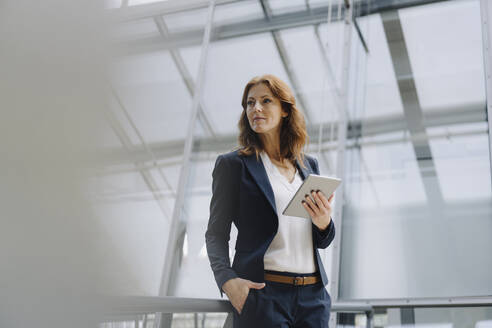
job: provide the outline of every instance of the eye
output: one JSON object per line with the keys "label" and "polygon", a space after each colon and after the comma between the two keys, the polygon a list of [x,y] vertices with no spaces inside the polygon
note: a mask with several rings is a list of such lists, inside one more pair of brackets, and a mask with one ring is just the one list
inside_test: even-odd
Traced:
{"label": "eye", "polygon": [[254,101],[250,100],[248,100],[247,103],[248,106],[252,106],[254,103]]}
{"label": "eye", "polygon": [[271,100],[267,98],[266,99],[265,98],[263,102],[265,103],[267,103],[271,102]]}

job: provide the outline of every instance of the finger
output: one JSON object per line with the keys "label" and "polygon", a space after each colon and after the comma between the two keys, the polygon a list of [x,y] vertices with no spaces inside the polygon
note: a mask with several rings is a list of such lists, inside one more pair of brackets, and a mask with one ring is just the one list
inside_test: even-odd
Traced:
{"label": "finger", "polygon": [[331,203],[334,197],[334,193],[331,193],[333,194],[329,197],[328,201]]}
{"label": "finger", "polygon": [[240,302],[236,299],[234,303],[231,300],[231,303],[240,315],[242,310],[244,304],[240,304],[242,303],[246,303],[244,302]]}
{"label": "finger", "polygon": [[317,194],[318,194],[321,200],[321,201],[326,209],[330,209],[331,203],[330,205],[330,200],[326,198],[326,197],[322,192],[318,190]]}
{"label": "finger", "polygon": [[311,218],[315,217],[315,213],[314,212],[311,208],[306,201],[305,202],[303,199],[302,204],[310,216]]}
{"label": "finger", "polygon": [[320,210],[322,210],[322,207],[326,207],[326,202],[322,199],[325,198],[324,195],[321,194],[316,191],[312,191],[312,194],[314,199]]}
{"label": "finger", "polygon": [[309,195],[306,194],[305,196],[305,200],[309,205],[313,211],[313,212],[318,213],[319,211],[319,209],[317,205],[312,199]]}
{"label": "finger", "polygon": [[249,287],[255,289],[261,289],[265,287],[265,283],[261,283],[255,282],[250,281]]}

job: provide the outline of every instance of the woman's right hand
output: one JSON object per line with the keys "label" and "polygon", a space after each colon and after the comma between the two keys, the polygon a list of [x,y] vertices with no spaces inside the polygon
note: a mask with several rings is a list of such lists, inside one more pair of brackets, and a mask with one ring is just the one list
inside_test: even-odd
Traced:
{"label": "woman's right hand", "polygon": [[256,289],[261,289],[265,287],[265,283],[261,283],[253,282],[249,280],[240,278],[234,278],[225,282],[222,287],[223,291],[225,292],[234,308],[241,314],[244,305],[247,297],[251,288]]}

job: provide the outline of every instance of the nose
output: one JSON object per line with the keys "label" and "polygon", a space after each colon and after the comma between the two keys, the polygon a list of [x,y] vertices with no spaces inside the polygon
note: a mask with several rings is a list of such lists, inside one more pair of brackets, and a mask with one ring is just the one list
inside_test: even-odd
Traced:
{"label": "nose", "polygon": [[260,102],[256,102],[254,108],[255,111],[262,110],[262,106],[261,106]]}

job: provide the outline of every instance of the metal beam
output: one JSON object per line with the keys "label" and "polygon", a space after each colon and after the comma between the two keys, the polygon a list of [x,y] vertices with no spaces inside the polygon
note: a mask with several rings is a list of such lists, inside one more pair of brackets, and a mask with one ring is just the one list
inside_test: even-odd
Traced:
{"label": "metal beam", "polygon": [[414,136],[421,136],[420,141],[412,143],[427,199],[430,208],[439,208],[443,202],[442,191],[438,179],[430,145],[426,136],[426,130],[424,122],[424,116],[417,92],[414,77],[399,15],[397,11],[388,11],[381,14],[384,29],[399,89],[404,111],[405,120],[409,133]]}
{"label": "metal beam", "polygon": [[[191,74],[188,70],[184,61],[180,54],[178,49],[171,49],[170,53],[177,68],[185,84],[190,95],[193,97],[195,89],[193,78]],[[202,98],[200,99],[200,103],[198,115],[198,118],[203,127],[206,132],[213,137],[216,137],[216,134],[208,118]],[[161,35],[164,40],[169,36],[169,32],[167,27],[162,16],[154,17],[154,21]]]}
{"label": "metal beam", "polygon": [[[326,23],[328,14],[331,14],[331,21],[340,20],[340,12],[336,8],[326,6],[278,15],[271,18],[255,19],[239,23],[225,24],[216,26],[211,40],[215,41],[261,33],[276,31],[284,29]],[[131,54],[167,50],[173,48],[186,47],[199,45],[202,41],[203,28],[169,34],[164,44],[159,35],[130,40],[120,40],[114,45],[116,54]],[[128,19],[150,18],[173,12],[179,11],[178,6],[182,10],[187,10],[186,2],[182,1],[183,5],[178,5],[173,1],[174,6],[167,12],[163,8],[167,7],[166,3],[162,3],[143,6],[132,6],[127,8],[113,9],[117,17],[124,16]],[[398,10],[415,6],[447,1],[451,0],[383,0],[375,2],[369,7],[365,2],[361,2],[362,7],[358,17],[394,10]],[[195,9],[203,7],[203,0],[199,5],[197,0],[193,0],[189,8]],[[236,1],[223,1],[223,3],[231,3]]]}
{"label": "metal beam", "polygon": [[[354,304],[360,304],[360,302],[370,305],[376,310],[378,309],[397,308],[443,308],[466,307],[492,307],[492,295],[488,296],[453,297],[443,298],[410,298],[388,299],[367,299],[354,301]],[[353,301],[343,301],[338,304],[349,304]]]}
{"label": "metal beam", "polygon": [[[481,103],[468,105],[470,107],[450,108],[446,110],[437,110],[424,113],[425,128],[436,127],[457,124],[486,122],[487,118],[485,110],[485,104]],[[363,120],[356,120],[349,122],[347,132],[347,139],[352,140],[358,138],[378,135],[405,130],[406,124],[404,116],[398,114]],[[122,151],[120,148],[109,149],[102,152],[97,156],[109,164],[133,163],[134,161],[144,162],[154,161],[143,147],[135,147],[131,152]],[[200,148],[203,152],[218,152],[233,148],[237,146],[237,137],[234,133],[216,139],[210,138],[195,138],[194,143],[196,148]],[[184,140],[173,141],[147,144],[154,154],[157,160],[166,159],[172,157],[179,157],[183,154]],[[318,134],[320,128],[327,132],[322,135],[322,142],[337,141],[336,137],[331,137],[332,134],[336,136],[337,128],[329,122],[320,124],[312,124],[307,127],[310,138],[314,140]],[[415,138],[420,138],[420,135],[416,135]]]}
{"label": "metal beam", "polygon": [[[349,85],[350,65],[352,41],[352,26],[353,22],[352,7],[352,1],[347,1],[344,13],[344,34],[343,38],[344,42],[342,52],[342,77],[340,93],[340,97],[342,106],[339,109],[339,115],[337,128],[337,152],[336,175],[340,178],[345,179],[345,161],[346,143],[348,127],[349,99]],[[341,252],[342,238],[343,211],[345,196],[345,184],[341,184],[335,194],[333,215],[335,227],[338,232],[335,237],[332,243],[331,276],[330,292],[334,300],[338,301],[339,297],[340,275]],[[334,328],[337,326],[336,320],[337,314],[330,318],[329,327]]]}
{"label": "metal beam", "polygon": [[210,0],[207,17],[207,23],[204,34],[197,80],[197,86],[194,94],[191,113],[187,130],[187,135],[184,143],[183,156],[183,164],[180,171],[177,194],[177,198],[175,203],[167,241],[165,260],[159,290],[159,296],[173,295],[175,286],[173,283],[175,281],[179,268],[178,264],[179,254],[181,254],[183,239],[183,221],[182,212],[184,208],[185,193],[191,164],[191,158],[194,142],[194,130],[200,102],[201,92],[205,76],[205,71],[213,21],[213,17],[215,8],[215,0]]}
{"label": "metal beam", "polygon": [[[161,297],[149,296],[117,296],[105,298],[106,307],[104,310],[106,316],[131,316],[148,314],[153,312],[172,313],[217,313],[232,312],[233,308],[229,300],[214,299],[196,298],[173,297],[165,296]],[[357,303],[355,302],[335,303],[334,301],[331,308],[339,312],[352,313],[366,313],[374,310],[371,305],[361,302]]]}
{"label": "metal beam", "polygon": [[366,53],[369,53],[368,45],[367,44],[361,30],[359,25],[357,21],[355,19],[354,21],[354,26],[356,30],[357,34]]}
{"label": "metal beam", "polygon": [[[129,21],[153,18],[159,16],[181,12],[203,9],[208,7],[208,1],[200,0],[169,0],[134,6],[126,7],[128,8],[112,9],[110,11],[110,16],[116,21]],[[217,5],[234,3],[241,0],[216,0]]]}
{"label": "metal beam", "polygon": [[[185,1],[179,0],[168,0],[166,1],[115,9],[109,9],[110,15],[115,21],[128,21],[146,19],[164,15],[206,8],[208,3],[203,0],[189,0]],[[451,0],[373,0],[369,4],[367,0],[359,0],[354,2],[354,6],[357,6],[356,17],[363,16],[375,13],[406,8]],[[223,5],[239,2],[242,0],[217,0],[217,5]],[[307,10],[313,10],[309,6]]]}
{"label": "metal beam", "polygon": [[[366,146],[380,146],[406,143],[415,141],[412,137],[407,134],[402,136],[389,139],[377,140],[373,140],[357,139],[347,140],[346,147],[348,149],[358,148]],[[472,131],[456,132],[452,133],[446,132],[433,134],[428,136],[429,140],[438,140],[442,139],[448,140],[451,138],[469,136],[488,135],[489,131],[488,128],[477,129]],[[318,144],[309,144],[307,151],[310,152],[325,155],[329,152],[336,150],[336,141],[326,141],[321,144],[320,148]],[[193,162],[213,161],[219,153],[232,148],[226,148],[218,150],[196,153],[193,156]],[[133,172],[137,169],[129,167],[127,168],[118,168],[112,169],[108,168],[98,173],[101,176]],[[136,200],[147,194],[143,193],[132,193],[128,194],[116,193],[101,194],[103,198],[107,196],[109,200],[118,201],[115,196],[132,197]],[[180,165],[181,161],[164,161],[156,165],[159,167],[167,167],[175,165]],[[155,164],[148,165],[142,164],[138,167],[141,169],[152,169],[157,168]],[[367,168],[363,166],[365,161],[361,158],[362,169],[368,172]],[[171,192],[161,191],[160,194],[165,197]]]}
{"label": "metal beam", "polygon": [[[328,11],[327,7],[315,8],[311,12],[305,11],[284,14],[273,17],[270,20],[266,18],[249,20],[250,21],[229,24],[217,25],[214,29],[214,33],[211,40],[215,41],[261,33],[267,33],[288,28],[306,26],[326,22],[326,19]],[[186,31],[171,33],[164,44],[161,37],[159,35],[132,40],[127,40],[121,41],[115,45],[117,53],[128,54],[156,51],[168,50],[172,48],[186,47],[199,45],[202,41],[203,33],[203,28]]]}
{"label": "metal beam", "polygon": [[[197,86],[195,90],[192,90],[193,98],[191,113],[188,124],[188,128],[183,150],[183,164],[181,168],[178,183],[177,197],[175,203],[166,244],[165,259],[160,283],[159,292],[159,296],[173,295],[177,284],[178,274],[182,258],[182,251],[186,230],[186,224],[183,218],[185,197],[191,163],[191,158],[194,142],[194,132],[196,123],[200,109],[201,94],[205,77],[205,70],[213,23],[213,18],[216,4],[216,0],[210,0],[208,6],[207,22],[204,33],[197,79]],[[172,324],[172,314],[168,314],[156,313],[155,327],[166,328],[170,328]],[[157,19],[156,22],[160,28],[161,34],[166,34],[164,21]],[[180,57],[175,57],[179,62]]]}
{"label": "metal beam", "polygon": [[365,0],[357,1],[358,7],[358,13],[356,13],[356,17],[361,17],[376,13],[383,13],[389,11],[395,11],[407,8],[448,1],[453,1],[451,0],[375,0],[369,1]]}

